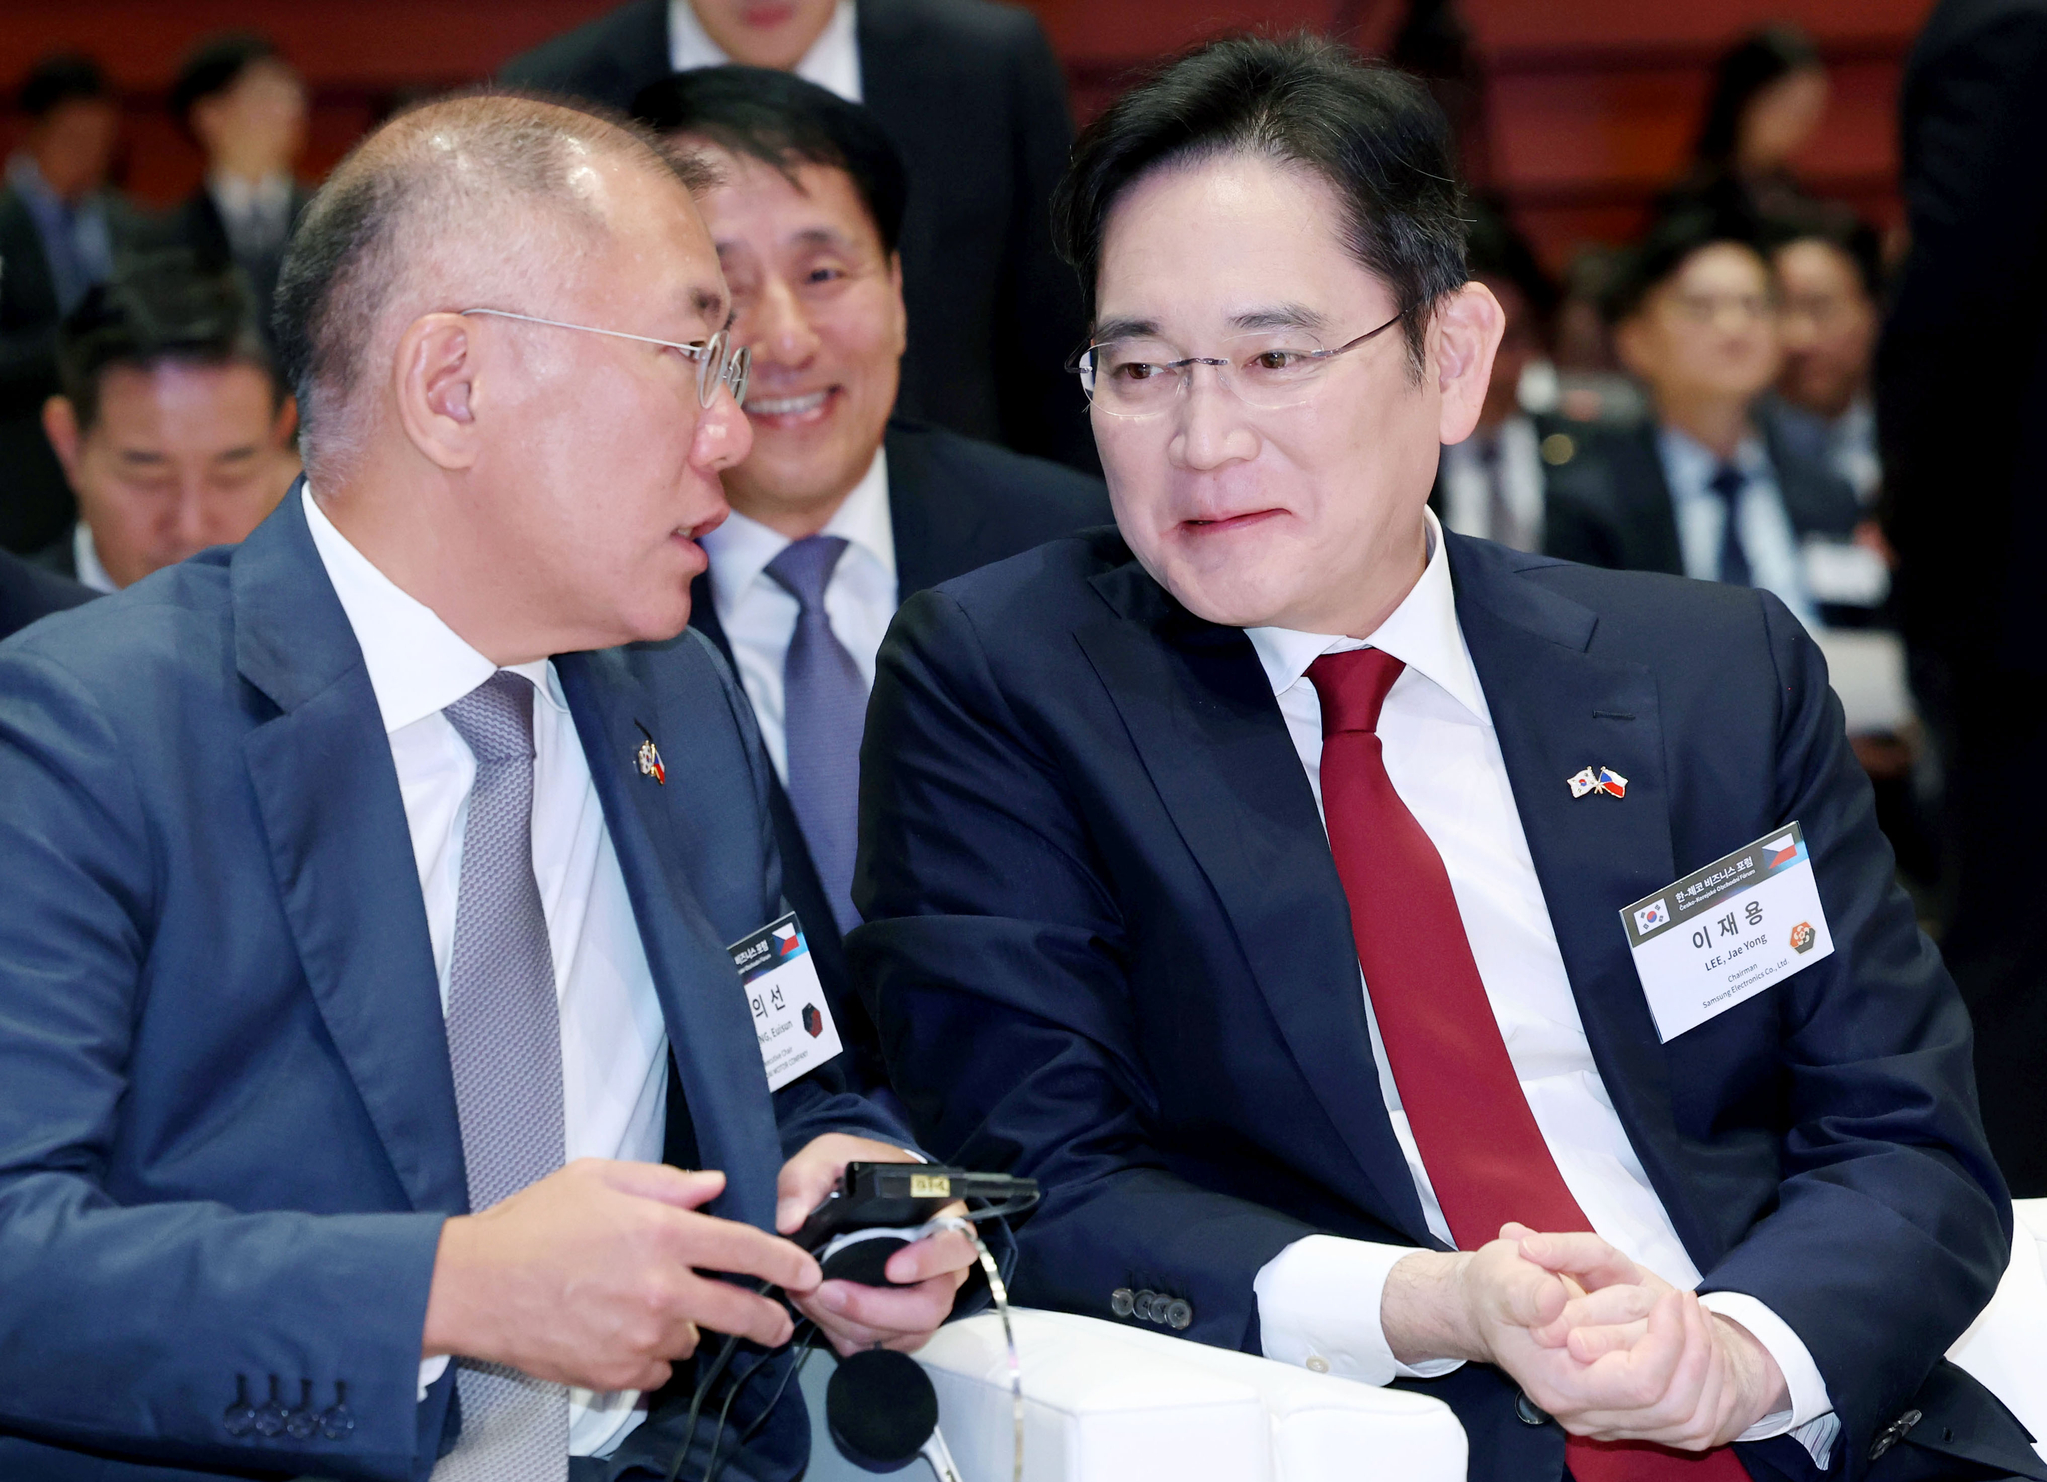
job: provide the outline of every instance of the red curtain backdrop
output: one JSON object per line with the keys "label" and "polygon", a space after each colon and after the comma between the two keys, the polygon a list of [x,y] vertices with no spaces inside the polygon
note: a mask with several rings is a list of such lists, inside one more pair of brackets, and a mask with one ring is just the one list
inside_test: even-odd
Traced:
{"label": "red curtain backdrop", "polygon": [[[1834,95],[1825,123],[1799,163],[1815,189],[1853,202],[1885,226],[1895,222],[1895,101],[1902,63],[1932,0],[1700,0],[1683,5],[1624,0],[1462,0],[1485,85],[1484,137],[1473,161],[1554,264],[1580,242],[1622,240],[1639,226],[1647,199],[1682,166],[1715,53],[1740,31],[1775,19],[1795,20],[1814,35],[1830,65]],[[610,6],[613,0],[63,0],[0,0],[0,83],[9,94],[34,58],[59,46],[90,51],[108,67],[129,105],[122,182],[146,202],[175,201],[197,183],[200,157],[167,116],[163,99],[181,55],[194,39],[222,29],[251,26],[273,36],[309,78],[315,99],[308,175],[323,173],[375,117],[406,97],[484,78],[505,58]],[[1071,77],[1076,109],[1084,119],[1103,106],[1134,71],[1201,38],[1233,30],[1305,28],[1348,36],[1367,49],[1383,49],[1405,10],[1396,0],[1032,0]]]}

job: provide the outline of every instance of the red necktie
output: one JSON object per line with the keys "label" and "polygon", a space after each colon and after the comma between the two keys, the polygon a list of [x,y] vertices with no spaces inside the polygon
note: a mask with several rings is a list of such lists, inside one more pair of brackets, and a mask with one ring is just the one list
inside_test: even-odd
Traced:
{"label": "red necktie", "polygon": [[[1357,951],[1392,1074],[1428,1175],[1459,1248],[1470,1251],[1496,1238],[1502,1225],[1513,1219],[1540,1231],[1586,1231],[1592,1228],[1566,1185],[1528,1106],[1479,975],[1440,853],[1392,787],[1376,730],[1383,702],[1405,664],[1383,651],[1370,648],[1320,657],[1306,671],[1320,698],[1325,739],[1320,768],[1324,813],[1334,857],[1350,907]],[[1748,1474],[1729,1449],[1694,1456],[1643,1443],[1606,1444],[1570,1437],[1567,1462],[1577,1482],[1737,1482]]]}

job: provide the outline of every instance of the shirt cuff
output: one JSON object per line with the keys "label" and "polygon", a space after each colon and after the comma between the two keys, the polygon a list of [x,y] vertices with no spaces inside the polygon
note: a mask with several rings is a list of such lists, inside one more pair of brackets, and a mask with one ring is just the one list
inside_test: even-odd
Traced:
{"label": "shirt cuff", "polygon": [[1805,1344],[1779,1316],[1754,1295],[1731,1291],[1717,1291],[1700,1296],[1703,1307],[1742,1326],[1760,1343],[1776,1362],[1785,1380],[1791,1406],[1766,1416],[1735,1439],[1742,1442],[1758,1441],[1789,1433],[1805,1447],[1823,1472],[1840,1426],[1823,1379]]}
{"label": "shirt cuff", "polygon": [[451,1361],[451,1355],[443,1354],[422,1361],[419,1368],[417,1401],[422,1403],[426,1400],[429,1387],[442,1377]]}
{"label": "shirt cuff", "polygon": [[1416,1252],[1416,1247],[1379,1244],[1326,1235],[1310,1235],[1286,1247],[1260,1270],[1253,1281],[1265,1357],[1373,1385],[1384,1385],[1396,1378],[1436,1378],[1460,1367],[1463,1360],[1441,1359],[1410,1366],[1395,1359],[1384,1336],[1380,1315],[1384,1285],[1393,1265]]}

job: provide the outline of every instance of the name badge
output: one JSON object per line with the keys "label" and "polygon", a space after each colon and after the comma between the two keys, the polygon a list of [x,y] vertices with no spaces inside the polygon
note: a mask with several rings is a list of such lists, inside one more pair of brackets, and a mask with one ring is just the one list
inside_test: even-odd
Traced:
{"label": "name badge", "polygon": [[1795,820],[1619,912],[1662,1043],[1759,994],[1770,985],[1830,956],[1834,949],[1800,825]]}
{"label": "name badge", "polygon": [[817,974],[816,967],[796,915],[792,912],[727,948],[740,975],[759,1042],[771,1094],[841,1053],[842,1045]]}

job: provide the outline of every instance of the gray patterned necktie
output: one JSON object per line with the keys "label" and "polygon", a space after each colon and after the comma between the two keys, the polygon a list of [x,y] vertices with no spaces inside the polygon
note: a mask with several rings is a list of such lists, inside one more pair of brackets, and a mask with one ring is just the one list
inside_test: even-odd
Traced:
{"label": "gray patterned necktie", "polygon": [[857,663],[832,630],[824,603],[825,587],[849,543],[844,538],[819,535],[791,542],[765,570],[799,602],[799,616],[784,662],[784,705],[787,791],[839,929],[847,932],[861,920],[850,899],[856,840],[860,748],[868,690]]}
{"label": "gray patterned necktie", "polygon": [[[533,866],[531,832],[534,780],[533,685],[520,674],[503,670],[442,711],[475,756],[476,772],[462,845],[446,1024],[471,1210],[480,1212],[562,1167],[565,1158],[564,1109],[558,1005],[548,932]],[[563,1482],[568,1472],[568,1395],[565,1386],[533,1379],[506,1366],[457,1358],[457,1389],[463,1415],[460,1443],[433,1471],[433,1482]]]}

